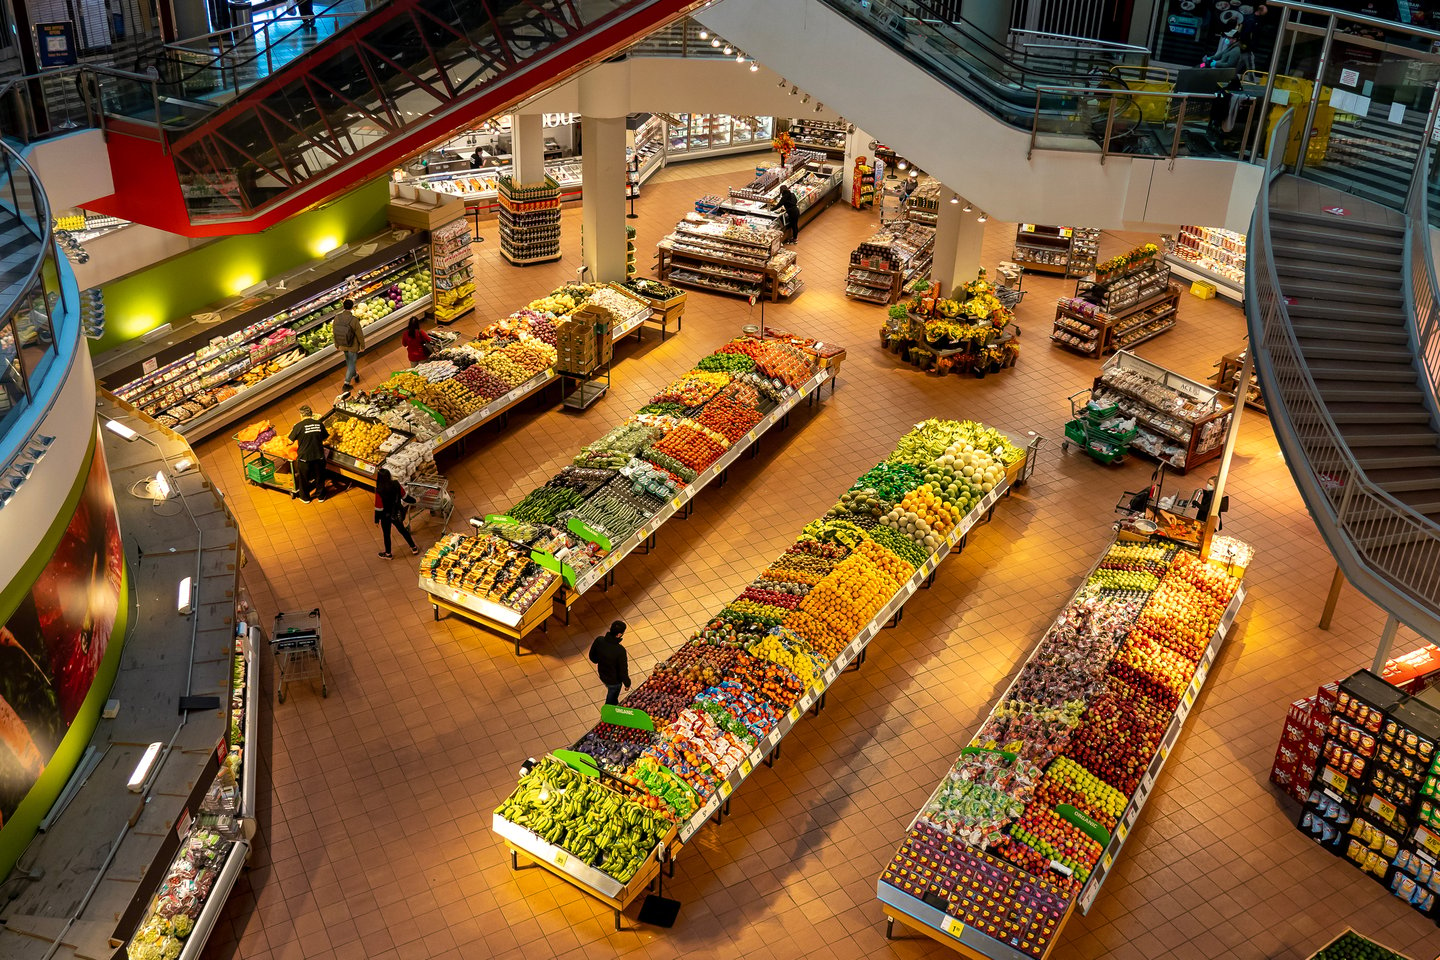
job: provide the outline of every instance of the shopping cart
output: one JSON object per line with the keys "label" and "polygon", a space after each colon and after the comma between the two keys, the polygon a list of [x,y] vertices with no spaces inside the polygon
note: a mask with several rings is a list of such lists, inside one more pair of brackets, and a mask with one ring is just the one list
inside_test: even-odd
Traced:
{"label": "shopping cart", "polygon": [[280,703],[285,703],[287,685],[295,681],[319,679],[323,698],[329,696],[325,679],[322,637],[321,613],[318,607],[308,612],[282,612],[276,614],[270,644],[275,659],[278,676],[277,698]]}
{"label": "shopping cart", "polygon": [[426,510],[430,516],[441,520],[441,534],[447,530],[454,507],[453,495],[448,491],[448,480],[442,476],[413,478],[404,484],[407,495],[414,498],[415,502],[411,507],[411,516],[417,511]]}
{"label": "shopping cart", "polygon": [[1137,428],[1120,429],[1117,420],[1119,406],[1095,404],[1091,398],[1091,389],[1087,388],[1070,397],[1072,419],[1066,423],[1064,430],[1066,439],[1062,443],[1062,450],[1066,452],[1072,443],[1080,447],[1096,461],[1107,464],[1116,462],[1123,458],[1129,443],[1137,435]]}

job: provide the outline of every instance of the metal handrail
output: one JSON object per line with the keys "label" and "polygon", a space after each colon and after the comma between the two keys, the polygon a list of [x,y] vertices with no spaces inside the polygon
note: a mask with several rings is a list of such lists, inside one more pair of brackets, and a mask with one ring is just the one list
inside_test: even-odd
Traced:
{"label": "metal handrail", "polygon": [[1298,345],[1279,286],[1270,233],[1270,183],[1283,172],[1283,151],[1295,116],[1292,108],[1276,124],[1269,139],[1265,172],[1250,233],[1252,257],[1247,285],[1247,303],[1251,326],[1250,349],[1255,350],[1264,384],[1268,409],[1283,444],[1287,434],[1298,446],[1310,475],[1299,482],[1308,505],[1325,533],[1328,526],[1361,564],[1399,594],[1420,605],[1432,617],[1440,615],[1440,527],[1371,482],[1326,409]]}
{"label": "metal handrail", "polygon": [[[307,25],[322,20],[336,20],[334,30],[324,36],[314,33],[315,43],[304,48],[304,53],[337,35],[340,29],[364,16],[366,11],[335,14],[318,13],[311,16],[284,15],[271,18],[258,25],[252,22],[180,41],[164,44],[162,48],[171,60],[191,67],[190,76],[207,71],[219,72],[222,83],[238,93],[242,83],[241,70],[247,63],[258,67],[263,58],[266,76],[273,74],[276,68],[273,57],[274,46],[297,34],[308,37]],[[183,56],[193,57],[197,55],[212,57],[209,63],[185,63]],[[229,37],[229,44],[215,44],[215,39]],[[263,49],[257,37],[264,35]],[[231,79],[228,83],[224,79],[227,72]],[[291,57],[279,65],[290,62]]]}
{"label": "metal handrail", "polygon": [[[48,259],[59,256],[53,237],[53,218],[48,200],[38,175],[18,151],[0,140],[0,155],[9,171],[8,184],[10,199],[17,219],[22,227],[35,238],[38,254],[30,265],[22,282],[11,285],[17,292],[10,302],[0,304],[0,317],[8,321],[26,298],[32,296],[39,282],[47,315],[52,308],[44,294],[42,271]],[[27,179],[35,217],[34,225],[27,221],[15,185],[16,175],[22,175]],[[32,383],[22,362],[19,367],[22,386],[28,400],[33,402],[39,393],[40,383]],[[42,383],[53,376],[64,376],[58,364],[52,363],[41,379]],[[63,283],[57,283],[61,312],[66,308]],[[55,338],[56,325],[51,317],[49,323],[53,345]]]}
{"label": "metal handrail", "polygon": [[[1104,133],[1100,141],[1100,158],[1102,163],[1110,155],[1153,157],[1165,157],[1173,162],[1179,155],[1181,137],[1192,100],[1213,102],[1221,93],[1176,93],[1172,91],[1152,91],[1110,87],[1081,87],[1040,85],[1036,88],[1036,99],[1031,125],[1028,158],[1038,146],[1038,138],[1042,132],[1049,134],[1054,132],[1040,130],[1046,94],[1052,97],[1068,97],[1103,96],[1109,99]],[[1178,108],[1166,108],[1167,117],[1173,114],[1174,120],[1169,150],[1163,154],[1150,154],[1113,150],[1116,102],[1124,98],[1148,98],[1178,102]],[[1250,129],[1259,99],[1251,97],[1248,102],[1244,127],[1239,141],[1242,145],[1248,141]],[[1082,135],[1076,135],[1076,139],[1092,142]]]}
{"label": "metal handrail", "polygon": [[1405,262],[1407,266],[1409,311],[1413,321],[1410,329],[1412,354],[1427,388],[1424,395],[1432,417],[1432,426],[1440,422],[1436,407],[1437,398],[1440,394],[1440,284],[1437,279],[1429,232],[1428,190],[1431,153],[1427,138],[1420,146],[1416,169],[1407,195],[1405,209],[1407,221]]}
{"label": "metal handrail", "polygon": [[1392,33],[1401,33],[1432,41],[1440,40],[1440,31],[1415,26],[1365,15],[1337,8],[1292,0],[1268,0],[1268,5],[1276,6],[1302,14],[1315,14]]}
{"label": "metal handrail", "polygon": [[79,64],[10,78],[0,85],[0,103],[12,99],[25,122],[24,130],[0,130],[0,136],[14,136],[25,144],[39,138],[40,132],[31,108],[28,84],[74,76],[89,126],[104,132],[106,128],[104,104],[101,100],[97,77],[107,77],[127,81],[149,89],[156,130],[163,129],[159,84],[154,77],[94,64]]}
{"label": "metal handrail", "polygon": [[[1148,59],[1150,52],[1148,47],[1043,31],[1037,31],[1025,29],[1009,29],[1007,40],[1012,48],[1035,45],[1035,40],[1042,41],[1041,45],[1068,48],[1079,48],[1112,52],[1124,55],[1135,54]],[[1050,43],[1053,41],[1061,41],[1061,43]]]}

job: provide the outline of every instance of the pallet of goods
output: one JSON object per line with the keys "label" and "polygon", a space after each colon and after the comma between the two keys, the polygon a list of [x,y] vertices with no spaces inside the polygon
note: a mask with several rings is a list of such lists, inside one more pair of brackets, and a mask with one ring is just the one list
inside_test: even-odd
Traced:
{"label": "pallet of goods", "polygon": [[434,314],[441,325],[449,325],[474,307],[474,280],[470,225],[462,214],[460,218],[432,231],[432,265]]}
{"label": "pallet of goods", "polygon": [[678,333],[682,326],[687,295],[685,291],[647,278],[632,277],[626,280],[621,286],[628,292],[640,298],[648,303],[652,312],[650,322],[657,324],[661,327],[662,341],[668,338],[668,327],[673,322]]}
{"label": "pallet of goods", "polygon": [[534,184],[519,184],[506,174],[497,179],[500,207],[499,224],[502,255],[512,264],[521,265],[552,261],[560,258],[560,185],[547,174],[542,182]]}
{"label": "pallet of goods", "polygon": [[[558,575],[553,595],[565,613],[589,589],[612,581],[614,567],[679,511],[687,514],[694,497],[777,425],[787,425],[789,412],[803,400],[815,401],[827,380],[833,392],[841,351],[802,339],[755,339],[743,336],[700,359],[695,368],[668,385],[633,415],[584,448],[556,476],[517,500],[509,509],[475,524],[481,535],[523,546],[527,556]],[[517,641],[545,621],[545,615],[520,623],[508,614],[496,619],[486,602],[468,606],[462,590],[435,591],[422,563],[421,587],[445,607]]]}
{"label": "pallet of goods", "polygon": [[1174,543],[1118,541],[1107,550],[1039,644],[980,729],[909,826],[906,837],[876,885],[892,933],[897,920],[967,955],[1009,960],[1048,957],[1073,910],[1088,911],[1148,798],[1240,607],[1245,591],[1239,578]]}
{"label": "pallet of goods", "polygon": [[[566,750],[557,750],[530,770],[494,814],[493,828],[511,848],[513,865],[521,854],[607,904],[619,913],[711,817],[723,816],[733,793],[761,762],[773,763],[782,739],[808,710],[822,708],[827,691],[845,667],[862,660],[867,646],[889,620],[899,620],[904,602],[931,579],[936,568],[1023,474],[1028,455],[995,430],[972,422],[929,420],[909,432],[886,460],[863,473],[824,516],[808,524],[797,539],[631,692],[620,707],[604,707],[598,724]],[[561,794],[578,786],[589,792],[588,802],[571,803]]]}

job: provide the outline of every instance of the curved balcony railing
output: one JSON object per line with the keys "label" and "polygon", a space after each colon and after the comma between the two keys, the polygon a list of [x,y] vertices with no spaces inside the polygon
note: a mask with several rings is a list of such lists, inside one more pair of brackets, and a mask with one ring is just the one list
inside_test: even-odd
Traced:
{"label": "curved balcony railing", "polygon": [[[1247,309],[1251,348],[1256,350],[1256,367],[1275,432],[1311,514],[1350,581],[1386,609],[1411,624],[1440,622],[1440,527],[1371,482],[1324,405],[1295,337],[1273,259],[1269,219],[1270,182],[1283,172],[1283,148],[1295,118],[1291,109],[1273,128],[1267,153],[1266,170],[1248,240]],[[1432,386],[1440,338],[1435,335],[1436,295],[1429,281],[1415,281],[1428,285],[1424,340]],[[1429,242],[1425,236],[1423,248],[1412,243],[1412,262],[1421,255],[1428,261]],[[1411,233],[1425,230],[1423,218],[1411,220]]]}
{"label": "curved balcony railing", "polygon": [[56,369],[58,320],[70,306],[61,285],[60,256],[52,239],[50,209],[38,177],[25,161],[7,145],[0,142],[0,506],[12,491],[6,471],[15,450],[8,435],[50,392],[58,373]]}

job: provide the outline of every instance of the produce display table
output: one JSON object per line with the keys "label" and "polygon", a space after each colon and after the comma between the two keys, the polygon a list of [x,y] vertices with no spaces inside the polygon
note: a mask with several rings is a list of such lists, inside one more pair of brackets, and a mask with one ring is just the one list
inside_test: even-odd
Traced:
{"label": "produce display table", "polygon": [[[1088,912],[1148,799],[1245,598],[1244,582],[1187,554],[1177,545],[1158,542],[1143,548],[1118,540],[1099,560],[998,701],[998,707],[908,827],[907,838],[876,887],[891,933],[897,920],[968,956],[1005,960],[1042,960],[1049,955],[1072,911]],[[1118,709],[1127,716],[1120,727],[1142,750],[1155,743],[1145,766],[1086,769],[1080,761],[1095,765],[1096,737],[1109,736],[1108,712]],[[981,814],[969,808],[959,822],[976,843],[935,824],[949,818],[956,784],[982,782],[987,763],[1003,771]],[[1174,619],[1179,608],[1214,625],[1182,690],[1176,682],[1192,661],[1178,649],[1200,641]],[[1079,700],[1083,711],[1070,726],[1037,720],[1055,705],[1030,700],[1039,684],[1052,699]],[[1106,809],[1114,830],[1055,796]],[[1083,839],[1083,849],[1067,833],[1045,833],[1047,820]],[[1172,709],[1158,692],[1160,687],[1180,694]],[[1143,724],[1168,709],[1163,729]],[[1008,739],[997,746],[985,738],[991,729]],[[1234,588],[1221,609],[1214,591]],[[1033,710],[1030,720],[1015,723],[1016,710]],[[1056,853],[1035,850],[1036,845],[1056,844]],[[1185,606],[1197,595],[1210,607]],[[1127,793],[1110,782],[1136,784]],[[1048,860],[1045,876],[1031,872]],[[974,760],[964,778],[956,771]]]}
{"label": "produce display table", "polygon": [[[997,432],[978,424],[931,420],[904,436],[889,460],[864,474],[824,517],[807,525],[800,538],[698,634],[659,665],[620,707],[602,707],[600,724],[568,750],[556,750],[540,775],[524,769],[518,787],[495,812],[495,828],[513,852],[550,865],[551,872],[618,911],[622,892],[649,875],[627,830],[605,830],[595,842],[593,807],[555,803],[556,777],[598,776],[622,785],[629,798],[619,811],[603,811],[609,820],[635,821],[639,807],[652,819],[643,836],[654,837],[656,817],[676,827],[662,859],[672,860],[711,817],[724,818],[731,796],[761,762],[773,764],[783,740],[807,711],[820,712],[840,674],[863,663],[869,643],[888,624],[900,622],[907,599],[931,582],[943,557],[965,546],[969,533],[1024,476],[1038,442],[1023,450]],[[810,583],[805,599],[782,592],[786,583]]]}
{"label": "produce display table", "polygon": [[433,439],[435,453],[463,441],[474,431],[497,417],[504,417],[509,410],[531,396],[541,391],[557,378],[554,369],[548,369],[535,375],[489,403],[469,416],[450,424]]}
{"label": "produce display table", "polygon": [[820,370],[760,421],[740,442],[733,445],[713,464],[700,473],[655,515],[621,543],[614,546],[604,560],[577,578],[573,587],[563,586],[554,599],[565,614],[568,624],[568,610],[587,592],[598,584],[613,582],[613,568],[640,545],[647,542],[666,521],[682,510],[688,515],[690,501],[713,480],[724,475],[726,470],[747,450],[751,450],[764,434],[777,424],[787,420],[789,414],[803,399],[813,403],[824,383],[831,380],[833,396],[834,379],[830,368]]}
{"label": "produce display table", "polygon": [[551,610],[551,603],[561,582],[558,577],[525,611],[519,611],[464,590],[421,577],[418,585],[428,596],[436,621],[440,620],[440,611],[445,610],[486,629],[514,639],[516,656],[518,657],[520,641],[537,627],[543,631]]}

